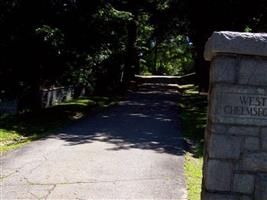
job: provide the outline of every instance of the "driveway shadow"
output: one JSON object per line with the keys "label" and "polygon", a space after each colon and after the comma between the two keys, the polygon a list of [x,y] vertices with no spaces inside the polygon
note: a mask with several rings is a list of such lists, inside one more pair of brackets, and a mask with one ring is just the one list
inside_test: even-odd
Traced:
{"label": "driveway shadow", "polygon": [[130,93],[128,97],[125,101],[121,101],[118,106],[87,118],[69,127],[67,127],[59,131],[56,135],[50,137],[56,137],[66,141],[66,145],[79,145],[91,143],[95,141],[99,141],[111,143],[116,146],[107,150],[114,151],[125,150],[133,148],[152,150],[156,151],[160,153],[165,153],[177,155],[183,155],[183,142],[179,122],[178,103],[179,95],[176,91],[163,87],[158,86],[154,88],[143,88],[136,92]]}

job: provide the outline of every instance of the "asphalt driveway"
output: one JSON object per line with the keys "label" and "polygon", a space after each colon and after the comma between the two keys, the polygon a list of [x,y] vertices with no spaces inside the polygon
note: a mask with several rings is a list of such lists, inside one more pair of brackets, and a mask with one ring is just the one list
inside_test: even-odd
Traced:
{"label": "asphalt driveway", "polygon": [[185,184],[183,166],[184,162],[183,151],[177,104],[179,98],[178,94],[173,90],[158,86],[142,89],[129,95],[128,99],[121,101],[119,105],[78,122],[71,126],[54,133],[48,137],[31,143],[17,150],[12,151],[1,157],[2,178],[1,183],[1,199],[130,199],[168,199],[187,200],[187,194]]}

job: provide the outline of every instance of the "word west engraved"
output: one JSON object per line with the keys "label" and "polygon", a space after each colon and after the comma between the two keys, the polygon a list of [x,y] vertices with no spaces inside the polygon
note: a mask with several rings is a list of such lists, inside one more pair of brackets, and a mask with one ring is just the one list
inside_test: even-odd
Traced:
{"label": "word west engraved", "polygon": [[236,96],[234,97],[238,97],[238,105],[224,105],[223,110],[224,115],[246,116],[257,117],[267,117],[267,97],[254,95],[245,95],[237,94],[233,94],[231,94]]}

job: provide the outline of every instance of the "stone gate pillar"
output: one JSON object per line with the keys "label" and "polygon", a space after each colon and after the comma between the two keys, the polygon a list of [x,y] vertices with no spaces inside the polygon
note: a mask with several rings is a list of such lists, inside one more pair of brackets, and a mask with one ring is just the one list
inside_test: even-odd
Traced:
{"label": "stone gate pillar", "polygon": [[208,122],[205,138],[205,149],[202,191],[202,200],[267,200],[267,34],[260,34],[229,32],[214,32],[206,45],[205,56],[206,60],[211,61],[209,101]]}

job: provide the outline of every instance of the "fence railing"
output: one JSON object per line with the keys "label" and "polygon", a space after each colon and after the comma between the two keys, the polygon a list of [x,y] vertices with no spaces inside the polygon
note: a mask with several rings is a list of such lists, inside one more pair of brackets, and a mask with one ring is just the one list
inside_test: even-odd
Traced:
{"label": "fence railing", "polygon": [[74,88],[72,87],[59,87],[57,88],[47,89],[43,89],[40,91],[41,95],[41,107],[43,108],[47,108],[60,103],[64,101],[67,101],[73,99],[74,95]]}
{"label": "fence railing", "polygon": [[[60,87],[48,89],[41,89],[40,92],[40,97],[39,101],[40,101],[41,108],[47,108],[58,104],[64,101],[72,100],[74,97],[74,87],[70,86],[72,87]],[[6,113],[11,114],[15,114],[24,109],[24,104],[26,105],[28,104],[23,101],[28,98],[23,97],[26,99],[17,99],[6,101],[2,101],[2,103],[0,99],[0,114]],[[29,102],[31,97],[29,97],[28,100]]]}

